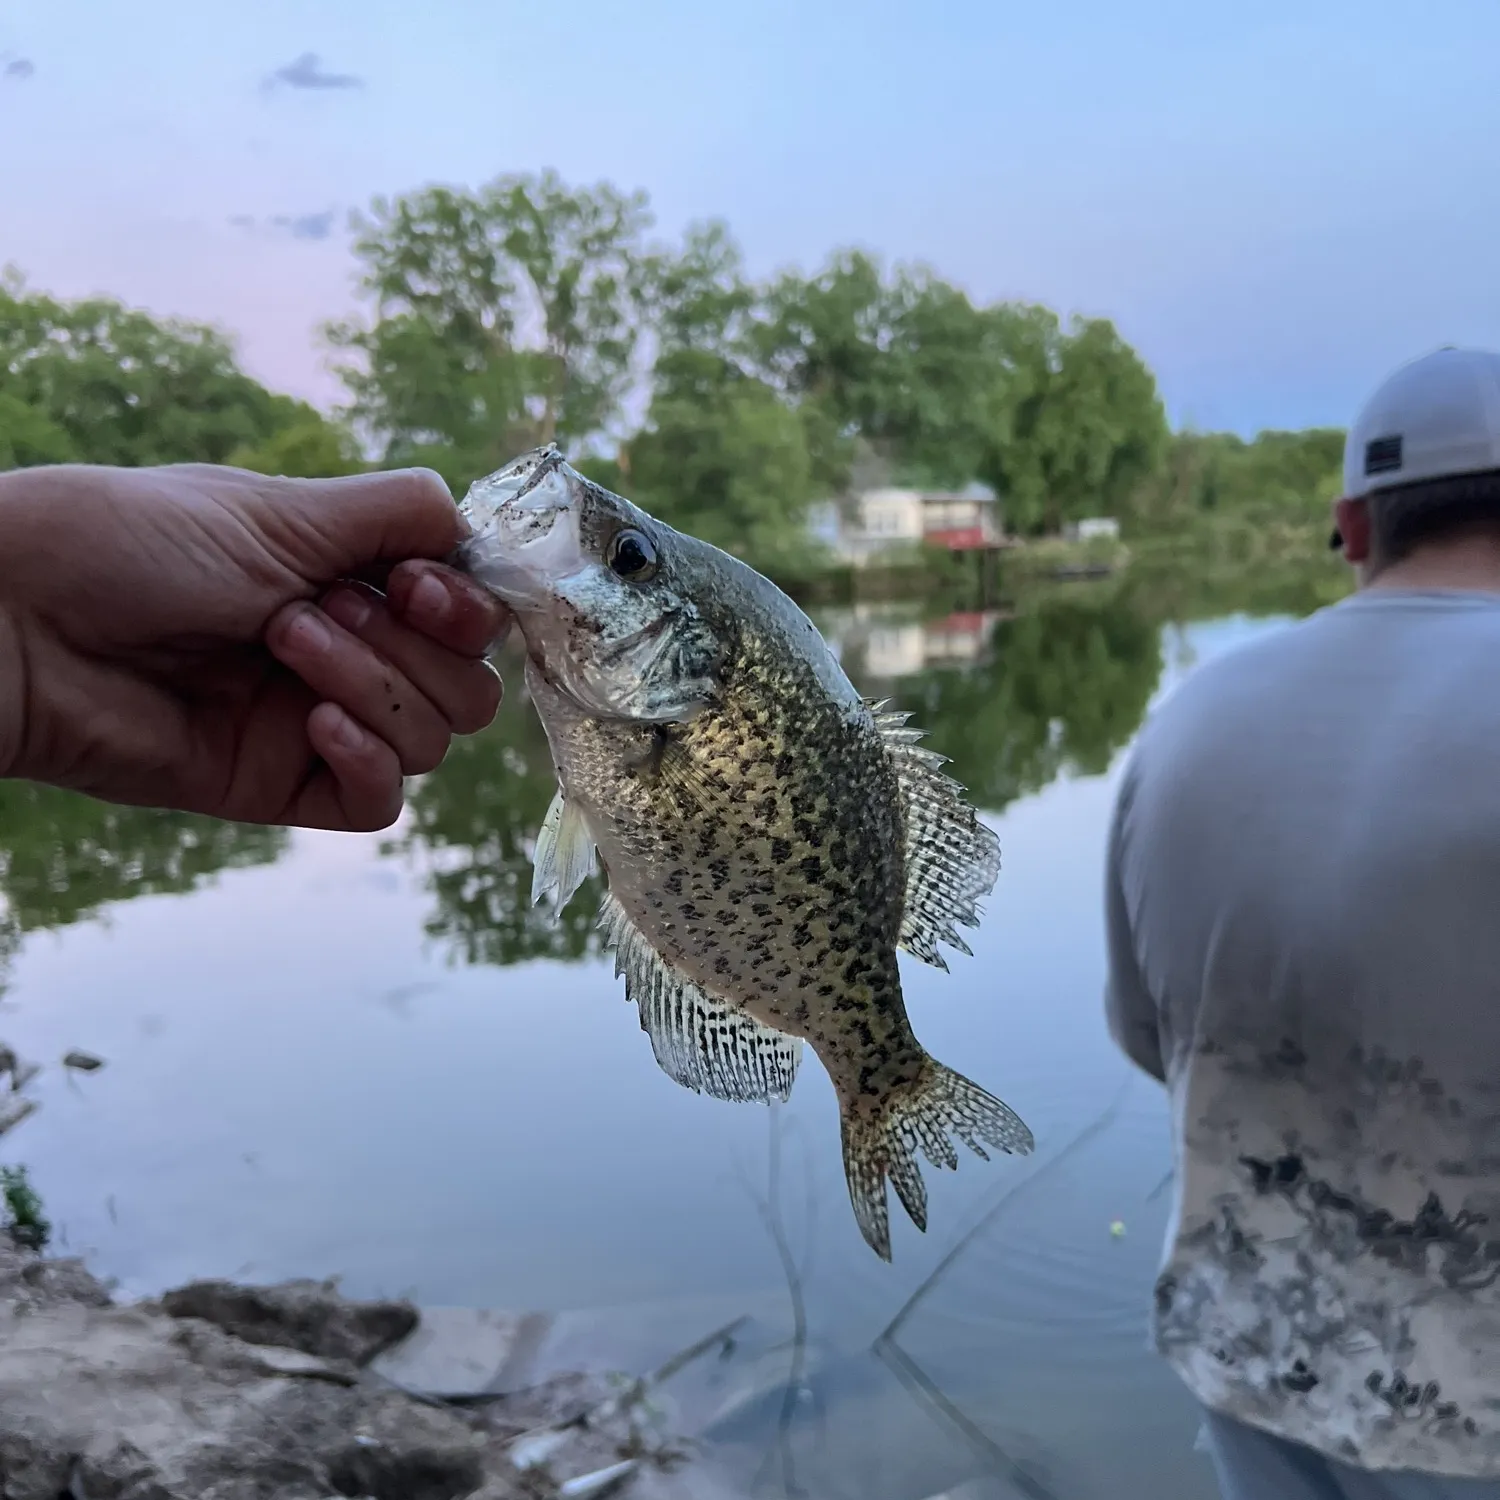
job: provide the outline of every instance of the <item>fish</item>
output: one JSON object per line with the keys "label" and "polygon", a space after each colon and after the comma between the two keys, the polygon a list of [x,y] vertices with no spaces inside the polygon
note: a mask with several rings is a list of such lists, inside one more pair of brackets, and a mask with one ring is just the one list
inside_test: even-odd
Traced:
{"label": "fish", "polygon": [[562,911],[588,877],[601,870],[607,885],[598,924],[661,1069],[681,1086],[726,1102],[788,1101],[805,1044],[828,1072],[839,1104],[842,1157],[851,1206],[862,1237],[883,1261],[891,1261],[888,1182],[917,1229],[927,1231],[927,1201],[918,1152],[939,1168],[957,1168],[956,1138],[977,1154],[1031,1152],[1032,1132],[1007,1104],[929,1055],[915,1035],[903,999],[898,949],[946,971],[939,943],[972,955],[958,927],[975,928],[1000,872],[1000,845],[903,712],[859,693],[810,619],[783,591],[738,558],[672,528],[577,472],[554,445],[529,451],[471,486],[460,505],[470,532],[449,560],[510,607],[526,649],[525,684],[543,725],[559,783],[534,847],[532,897]]}

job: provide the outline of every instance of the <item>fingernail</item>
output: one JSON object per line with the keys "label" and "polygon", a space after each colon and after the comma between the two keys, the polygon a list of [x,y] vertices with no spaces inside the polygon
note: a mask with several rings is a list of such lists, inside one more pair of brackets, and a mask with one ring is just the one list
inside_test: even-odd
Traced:
{"label": "fingernail", "polygon": [[343,748],[352,752],[362,751],[368,743],[368,737],[364,730],[345,712],[341,711],[333,727],[333,738]]}
{"label": "fingernail", "polygon": [[309,606],[298,612],[288,626],[288,634],[296,645],[309,652],[325,652],[332,646],[332,636],[317,610]]}
{"label": "fingernail", "polygon": [[372,607],[368,599],[354,589],[342,588],[331,594],[322,607],[334,620],[350,631],[358,632],[366,625],[372,615]]}
{"label": "fingernail", "polygon": [[417,580],[412,590],[411,605],[413,610],[426,615],[436,623],[447,618],[453,608],[450,593],[437,578],[429,573],[423,573]]}

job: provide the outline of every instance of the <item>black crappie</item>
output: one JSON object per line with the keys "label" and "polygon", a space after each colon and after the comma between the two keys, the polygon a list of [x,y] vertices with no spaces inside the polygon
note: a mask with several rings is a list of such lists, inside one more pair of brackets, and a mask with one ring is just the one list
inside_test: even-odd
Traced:
{"label": "black crappie", "polygon": [[684,1086],[730,1100],[787,1099],[805,1039],[826,1068],[840,1101],[844,1163],[854,1214],[869,1245],[890,1259],[886,1178],[919,1228],[927,1226],[918,1148],[936,1165],[957,1167],[953,1136],[977,1151],[1029,1152],[1032,1134],[1008,1106],[929,1056],[914,1035],[903,1003],[897,948],[945,969],[939,940],[969,953],[956,927],[974,925],[999,872],[999,844],[901,715],[860,697],[811,621],[776,586],[731,556],[668,527],[574,472],[552,448],[532,452],[471,487],[463,507],[474,532],[454,560],[513,608],[528,651],[526,680],[545,727],[560,785],[536,845],[534,895],[566,904],[600,858],[609,882],[601,922],[661,1068]]}

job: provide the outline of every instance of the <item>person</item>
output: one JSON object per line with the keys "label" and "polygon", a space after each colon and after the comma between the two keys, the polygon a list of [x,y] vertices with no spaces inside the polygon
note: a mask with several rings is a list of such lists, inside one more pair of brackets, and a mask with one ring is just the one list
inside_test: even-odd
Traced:
{"label": "person", "polygon": [[493,719],[501,699],[500,679],[485,657],[510,626],[508,611],[481,587],[441,563],[468,531],[442,479],[421,469],[326,480],[271,478],[228,467],[192,464],[137,469],[66,465],[0,473],[0,777],[32,779],[120,803],[174,809],[248,822],[367,832],[388,827],[402,810],[404,777],[436,768],[455,734],[474,733]]}
{"label": "person", "polygon": [[1208,1445],[1225,1500],[1500,1497],[1500,378],[1500,354],[1447,348],[1403,366],[1374,393],[1348,433],[1333,542],[1356,573],[1350,597],[1201,667],[1157,706],[1126,761],[1113,810],[1106,863],[1107,1019],[1118,1046],[1170,1091],[1176,1189],[1152,1316],[1155,1345],[1205,1409]]}

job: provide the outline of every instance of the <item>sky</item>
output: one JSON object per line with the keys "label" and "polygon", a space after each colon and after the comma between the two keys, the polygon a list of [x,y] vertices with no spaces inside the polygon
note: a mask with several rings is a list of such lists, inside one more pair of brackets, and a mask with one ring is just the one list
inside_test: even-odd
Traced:
{"label": "sky", "polygon": [[1500,348],[1500,4],[1495,0],[1261,0],[1255,7],[1175,0],[758,0],[594,0],[525,4],[496,0],[270,0],[235,7],[172,0],[0,0],[0,259],[55,296],[107,293],[154,312],[210,321],[232,332],[253,375],[327,407],[342,396],[317,329],[358,306],[347,217],[372,199],[438,182],[475,187],[502,173],[555,168],[568,180],[646,189],[664,236],[704,217],[728,220],[757,276],[791,264],[812,270],[834,247],[861,246],[891,260],[924,261],[982,301],[1017,298],[1111,319],[1155,371],[1174,424],[1238,430],[1344,423],[1393,366],[1447,342]]}

